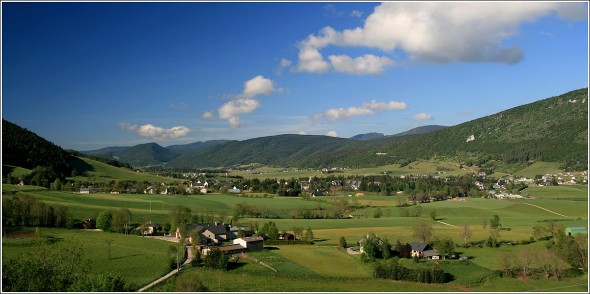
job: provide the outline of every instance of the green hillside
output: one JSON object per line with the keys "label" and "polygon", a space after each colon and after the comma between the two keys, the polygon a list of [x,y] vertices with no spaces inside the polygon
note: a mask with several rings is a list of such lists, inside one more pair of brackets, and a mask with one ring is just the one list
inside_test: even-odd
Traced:
{"label": "green hillside", "polygon": [[88,158],[78,157],[75,166],[77,173],[74,177],[69,177],[66,179],[74,181],[108,182],[113,180],[118,181],[156,182],[160,183],[163,182],[167,183],[173,181],[170,178],[152,175],[151,174],[138,172],[128,169],[116,167]]}
{"label": "green hillside", "polygon": [[586,162],[588,150],[588,89],[584,88],[561,95],[514,108],[489,116],[402,141],[393,141],[372,150],[376,152],[392,152],[399,158],[427,158],[435,156],[456,156],[458,152],[465,152],[473,154],[480,158],[495,159],[507,163],[526,162],[532,160],[540,160],[550,162],[560,162],[573,161]]}
{"label": "green hillside", "polygon": [[192,168],[237,165],[255,163],[278,166],[313,167],[326,167],[335,166],[357,168],[408,162],[418,159],[441,158],[451,158],[461,161],[470,160],[483,167],[489,162],[498,162],[502,164],[526,164],[536,161],[555,162],[579,169],[586,169],[588,133],[588,89],[584,88],[503,111],[499,113],[450,127],[443,128],[424,134],[408,134],[404,136],[393,136],[366,141],[318,136],[282,135],[230,142],[178,157],[167,164],[170,168]]}
{"label": "green hillside", "polygon": [[175,153],[155,143],[149,143],[133,146],[115,154],[115,156],[121,161],[126,162],[134,166],[142,166],[157,165],[171,160],[177,156]]}

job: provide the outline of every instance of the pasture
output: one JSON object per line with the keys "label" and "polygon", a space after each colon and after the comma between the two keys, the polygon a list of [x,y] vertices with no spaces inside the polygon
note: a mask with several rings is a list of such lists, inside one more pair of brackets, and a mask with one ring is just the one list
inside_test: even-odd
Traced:
{"label": "pasture", "polygon": [[[50,241],[49,247],[61,242],[73,242],[82,246],[85,258],[90,260],[91,273],[112,273],[121,275],[126,282],[140,287],[149,283],[169,271],[169,257],[167,253],[170,245],[175,245],[175,243],[137,236],[95,231],[71,230],[48,228],[40,228],[41,235],[48,237]],[[35,238],[2,238],[2,263],[21,254],[27,253],[35,247],[36,242]],[[107,240],[112,240],[111,247],[111,259],[108,258],[108,247]]]}
{"label": "pasture", "polygon": [[[370,195],[363,197],[329,196],[306,200],[296,197],[247,197],[223,194],[193,195],[187,196],[123,194],[81,194],[51,191],[38,187],[3,185],[3,191],[20,190],[14,195],[30,195],[45,203],[68,206],[75,218],[86,219],[104,210],[114,211],[122,207],[130,209],[133,215],[132,223],[147,219],[162,224],[170,221],[168,215],[171,207],[181,205],[201,214],[225,215],[228,222],[234,205],[244,202],[252,206],[281,211],[280,218],[267,219],[243,217],[238,221],[247,227],[253,220],[261,225],[272,220],[281,231],[289,231],[294,227],[313,228],[315,245],[273,246],[264,251],[249,254],[277,269],[278,274],[254,262],[243,258],[227,272],[190,268],[182,272],[180,276],[197,273],[210,290],[228,292],[260,291],[265,292],[287,291],[298,292],[364,292],[368,291],[403,292],[508,291],[587,291],[587,275],[568,278],[563,281],[486,277],[498,267],[496,257],[500,251],[516,252],[522,248],[544,248],[546,242],[542,241],[526,245],[503,245],[499,248],[482,247],[455,248],[462,255],[470,256],[469,265],[448,261],[444,269],[458,278],[444,285],[428,285],[409,282],[378,280],[372,278],[371,266],[361,262],[359,256],[352,256],[337,248],[339,237],[345,237],[349,246],[357,247],[357,242],[371,232],[388,239],[393,245],[398,240],[409,243],[415,240],[413,228],[416,224],[426,223],[432,226],[432,240],[450,238],[456,243],[463,244],[460,234],[460,224],[467,223],[472,233],[470,241],[486,240],[490,234],[488,226],[484,228],[483,221],[496,214],[500,217],[503,228],[500,232],[499,241],[522,241],[531,239],[533,225],[545,226],[547,220],[555,220],[559,226],[587,226],[588,219],[587,202],[588,186],[530,187],[523,191],[522,195],[533,194],[535,199],[502,200],[494,199],[470,198],[423,203],[416,206],[398,207],[406,196],[384,196]],[[100,232],[87,232],[72,230],[40,229],[58,240],[72,240],[83,244],[87,258],[93,260],[93,270],[98,272],[114,270],[130,282],[142,286],[166,272],[168,242],[135,236]],[[331,208],[334,200],[348,199],[349,203],[363,205],[361,209],[350,213],[355,217],[348,219],[297,219],[288,214],[299,208]],[[32,247],[27,239],[3,239],[3,258],[9,258]],[[174,291],[174,279],[150,290],[150,291]],[[113,258],[109,260],[105,255],[107,238],[112,239]],[[387,213],[378,218],[373,217],[373,213],[378,208]],[[432,211],[436,211],[436,219],[429,218]],[[137,274],[137,268],[142,268],[141,275]],[[411,216],[403,216],[403,212],[408,212]],[[414,216],[420,210],[422,216]]]}

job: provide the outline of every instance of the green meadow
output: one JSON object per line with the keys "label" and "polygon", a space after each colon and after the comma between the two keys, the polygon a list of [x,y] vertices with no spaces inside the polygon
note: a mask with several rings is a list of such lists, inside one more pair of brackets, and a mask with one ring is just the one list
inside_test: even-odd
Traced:
{"label": "green meadow", "polygon": [[[197,275],[210,290],[228,292],[443,292],[470,291],[478,292],[511,291],[587,291],[587,273],[560,280],[502,278],[493,273],[498,270],[497,255],[503,251],[516,253],[523,248],[542,249],[547,241],[540,241],[525,245],[504,244],[498,248],[483,247],[455,248],[458,253],[471,258],[466,263],[455,260],[439,261],[444,270],[454,276],[453,281],[440,285],[373,279],[371,265],[362,263],[358,255],[350,255],[337,247],[340,237],[345,237],[349,246],[358,247],[356,242],[371,232],[394,243],[398,240],[409,243],[415,241],[413,227],[422,222],[432,226],[433,239],[451,238],[457,244],[463,244],[459,231],[462,224],[467,223],[472,231],[471,242],[489,238],[489,227],[484,227],[482,220],[498,215],[502,223],[499,241],[528,241],[532,236],[532,227],[538,225],[545,226],[548,220],[555,220],[559,226],[588,226],[588,187],[580,185],[548,187],[532,186],[522,191],[522,195],[532,194],[534,199],[501,200],[495,199],[471,198],[448,200],[403,207],[397,206],[407,198],[403,195],[389,196],[370,195],[359,197],[346,195],[318,197],[307,200],[297,197],[285,197],[257,195],[249,197],[225,194],[191,195],[86,194],[52,191],[40,187],[9,185],[2,185],[3,197],[29,195],[48,204],[67,206],[75,219],[92,218],[101,211],[128,208],[133,214],[132,222],[148,220],[162,224],[169,221],[169,209],[177,205],[185,206],[200,214],[225,215],[228,222],[235,204],[244,203],[278,212],[279,218],[266,219],[243,217],[238,221],[246,226],[255,221],[261,225],[272,220],[281,231],[289,231],[294,227],[313,228],[315,245],[271,246],[262,252],[250,252],[251,256],[275,268],[275,272],[249,259],[242,258],[227,272],[189,268],[182,271],[178,278],[188,275]],[[93,273],[112,272],[120,274],[130,283],[142,287],[167,272],[167,252],[170,242],[122,234],[41,228],[41,232],[57,242],[71,241],[82,244],[86,257],[91,260]],[[291,212],[299,208],[318,209],[332,208],[333,202],[344,198],[361,209],[351,212],[352,219],[296,219],[290,216]],[[3,261],[34,248],[31,239],[3,239],[2,248]],[[148,290],[153,291],[174,291],[176,277]],[[112,259],[106,258],[107,239],[112,239]],[[411,263],[407,266],[431,266],[431,260],[415,265]],[[384,213],[378,219],[373,216],[378,208]],[[430,212],[436,212],[436,219],[431,219]],[[412,216],[401,216],[408,211]],[[419,209],[421,216],[414,216]]]}
{"label": "green meadow", "polygon": [[[58,243],[71,242],[82,246],[85,258],[90,260],[91,273],[110,273],[117,274],[124,278],[127,283],[140,287],[147,284],[169,272],[169,257],[167,253],[170,245],[174,243],[132,235],[94,231],[72,230],[49,228],[40,228],[40,234],[46,237],[51,241],[49,246],[54,246]],[[10,238],[2,237],[2,263],[21,254],[31,254],[36,245],[36,238]],[[108,247],[107,240],[111,240],[111,260],[108,256]]]}

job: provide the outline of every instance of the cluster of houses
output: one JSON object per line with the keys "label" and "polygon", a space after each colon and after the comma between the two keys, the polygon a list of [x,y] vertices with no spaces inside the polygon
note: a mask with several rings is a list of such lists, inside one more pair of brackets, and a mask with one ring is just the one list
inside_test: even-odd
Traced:
{"label": "cluster of houses", "polygon": [[[200,250],[202,255],[206,255],[212,250],[219,250],[225,254],[234,254],[251,251],[258,251],[263,250],[263,241],[266,239],[264,235],[260,236],[255,236],[254,231],[224,224],[215,223],[213,224],[200,224],[188,225],[186,229],[187,236],[182,236],[180,228],[176,228],[175,236],[177,239],[184,240],[188,239],[190,243],[194,244],[196,249]],[[197,236],[201,241],[193,240],[193,236]],[[231,245],[221,245],[225,242],[231,242]]]}

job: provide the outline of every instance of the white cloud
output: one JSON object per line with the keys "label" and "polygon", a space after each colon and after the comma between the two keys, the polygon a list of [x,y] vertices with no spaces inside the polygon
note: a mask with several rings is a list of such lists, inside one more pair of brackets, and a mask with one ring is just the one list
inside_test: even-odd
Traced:
{"label": "white cloud", "polygon": [[346,55],[332,55],[328,57],[335,71],[340,72],[359,75],[381,74],[385,72],[385,69],[389,67],[394,66],[394,61],[386,57],[378,57],[372,54],[369,54],[359,57],[353,59]]}
{"label": "white cloud", "polygon": [[315,114],[312,118],[312,120],[317,121],[324,119],[334,121],[347,118],[356,116],[371,115],[375,113],[375,111],[402,110],[406,109],[406,104],[403,102],[390,101],[388,102],[378,102],[374,100],[368,103],[364,103],[359,107],[335,108],[329,109],[319,114]]}
{"label": "white cloud", "polygon": [[292,61],[288,60],[289,59],[282,58],[279,63],[279,66],[274,70],[275,74],[279,76],[282,75],[283,70],[291,66],[292,65]]}
{"label": "white cloud", "polygon": [[[362,27],[337,31],[330,27],[326,27],[320,31],[318,35],[310,35],[298,44],[299,50],[298,71],[317,73],[327,72],[331,69],[350,74],[371,74],[382,73],[383,67],[378,70],[368,70],[360,66],[362,59],[354,58],[343,55],[331,55],[329,64],[323,57],[320,51],[327,46],[355,46],[376,49],[386,52],[391,52],[396,49],[404,50],[411,58],[427,62],[443,63],[452,62],[488,62],[512,64],[519,62],[525,56],[518,44],[507,45],[503,43],[518,34],[520,26],[526,22],[531,22],[554,12],[563,19],[574,20],[586,19],[587,8],[585,3],[579,2],[454,2],[386,2],[376,7],[372,14],[367,17]],[[374,57],[372,61],[379,60],[381,65],[386,61],[394,62],[386,57]],[[386,66],[394,66],[391,62]]]}
{"label": "white cloud", "polygon": [[338,136],[336,131],[331,130],[333,131],[328,131],[326,135],[327,136],[333,137],[337,137]]}
{"label": "white cloud", "polygon": [[212,112],[211,111],[207,111],[202,114],[202,118],[206,120],[210,120],[214,118],[214,116]]}
{"label": "white cloud", "polygon": [[132,125],[128,123],[119,123],[119,128],[136,133],[137,135],[145,137],[149,137],[153,139],[173,139],[185,136],[190,133],[190,129],[186,127],[182,126],[176,126],[168,129],[160,127],[155,126],[151,124],[140,125]]}
{"label": "white cloud", "polygon": [[430,120],[432,119],[432,115],[425,113],[417,113],[419,114],[415,114],[412,118],[414,120]]}
{"label": "white cloud", "polygon": [[252,99],[245,99],[242,98],[228,102],[223,105],[218,109],[219,117],[221,119],[227,119],[231,127],[238,127],[242,125],[241,121],[239,119],[238,115],[245,113],[249,113],[253,111],[258,108],[260,104],[258,100]]}
{"label": "white cloud", "polygon": [[300,135],[306,135],[306,132],[305,131],[301,131],[297,134]]}
{"label": "white cloud", "polygon": [[[237,98],[222,105],[218,110],[219,118],[222,119],[227,119],[232,128],[238,127],[243,125],[239,117],[240,114],[249,113],[260,107],[260,102],[253,98],[259,95],[269,95],[275,92],[281,92],[282,88],[276,88],[273,81],[262,76],[261,74],[244,83],[244,89],[242,94],[233,96]],[[206,113],[202,115],[205,118]]]}
{"label": "white cloud", "polygon": [[276,91],[277,91],[272,80],[266,78],[261,75],[258,75],[252,79],[245,82],[243,91],[242,96],[246,98],[252,98],[258,95],[269,95]]}

